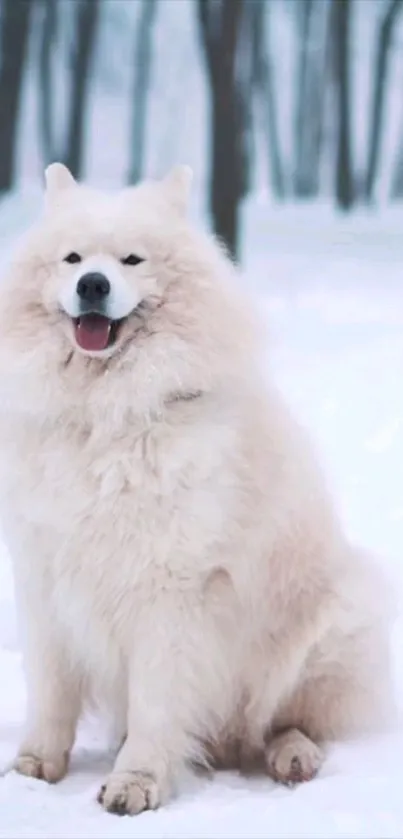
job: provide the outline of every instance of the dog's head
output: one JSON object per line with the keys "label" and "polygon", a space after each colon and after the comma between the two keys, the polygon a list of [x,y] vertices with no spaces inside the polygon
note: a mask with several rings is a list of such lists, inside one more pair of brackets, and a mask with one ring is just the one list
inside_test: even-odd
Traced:
{"label": "dog's head", "polygon": [[62,164],[53,164],[46,172],[46,201],[43,215],[14,261],[2,294],[1,313],[3,340],[12,348],[14,361],[23,360],[19,367],[37,379],[41,375],[57,389],[57,377],[64,390],[80,399],[80,388],[95,388],[105,372],[126,374],[131,399],[136,396],[141,410],[162,402],[171,393],[209,388],[216,379],[237,372],[255,332],[248,308],[237,290],[232,266],[215,242],[194,229],[186,217],[191,174],[187,167],[176,167],[163,181],[151,181],[114,193],[103,193],[77,183]]}
{"label": "dog's head", "polygon": [[186,206],[191,174],[186,167],[177,168],[161,184],[149,183],[111,195],[99,193],[77,184],[64,166],[55,163],[47,171],[47,205],[44,260],[49,267],[49,279],[44,288],[44,303],[50,315],[59,314],[61,324],[75,351],[98,359],[110,357],[124,348],[144,326],[149,312],[160,304],[165,290],[172,277],[171,259],[174,239],[179,235]]}

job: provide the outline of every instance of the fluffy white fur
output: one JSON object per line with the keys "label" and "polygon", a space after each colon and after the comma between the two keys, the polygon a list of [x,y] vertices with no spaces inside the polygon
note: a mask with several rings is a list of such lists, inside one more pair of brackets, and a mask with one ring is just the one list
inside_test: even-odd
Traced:
{"label": "fluffy white fur", "polygon": [[[15,764],[19,772],[57,782],[66,771],[78,720],[88,702],[108,709],[123,740],[113,769],[98,797],[108,811],[136,813],[165,801],[180,770],[188,763],[210,760],[216,765],[249,765],[256,760],[277,780],[288,782],[310,779],[321,765],[323,742],[361,732],[391,719],[387,631],[382,584],[369,562],[346,542],[308,442],[275,390],[264,385],[259,372],[260,328],[249,300],[240,292],[232,266],[214,242],[193,228],[185,216],[189,177],[185,169],[175,170],[167,179],[108,195],[77,185],[62,165],[49,169],[45,212],[19,251],[0,290],[0,375],[1,495],[3,526],[14,564],[28,687],[28,727]],[[79,267],[62,261],[71,250],[118,273],[130,300],[143,302],[122,326],[116,345],[101,354],[87,354],[76,347],[71,322],[60,304]],[[142,255],[144,263],[123,269],[119,260],[130,252]]]}

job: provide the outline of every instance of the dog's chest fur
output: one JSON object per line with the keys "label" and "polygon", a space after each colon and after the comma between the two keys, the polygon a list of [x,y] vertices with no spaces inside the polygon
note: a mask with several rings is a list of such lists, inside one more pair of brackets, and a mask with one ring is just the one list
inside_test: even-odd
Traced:
{"label": "dog's chest fur", "polygon": [[[214,566],[212,546],[219,539],[235,489],[222,479],[222,465],[233,442],[227,428],[207,421],[175,424],[160,420],[143,428],[135,426],[106,439],[101,428],[65,428],[61,425],[47,430],[34,424],[15,427],[4,463],[9,507],[15,539],[24,541],[21,557],[24,578],[31,579],[44,572],[50,580],[57,616],[70,627],[74,622],[80,638],[98,635],[100,626],[127,639],[127,624],[135,624],[136,612],[164,591],[188,590],[190,595],[199,591]],[[121,633],[117,620],[126,625]],[[13,556],[21,554],[17,547]]]}

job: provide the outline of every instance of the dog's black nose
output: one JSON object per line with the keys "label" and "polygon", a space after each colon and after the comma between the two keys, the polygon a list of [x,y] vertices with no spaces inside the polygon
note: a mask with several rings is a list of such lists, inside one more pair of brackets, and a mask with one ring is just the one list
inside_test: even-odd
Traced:
{"label": "dog's black nose", "polygon": [[102,273],[94,272],[90,272],[82,276],[77,283],[77,294],[82,300],[88,303],[98,303],[104,300],[110,292],[110,282]]}

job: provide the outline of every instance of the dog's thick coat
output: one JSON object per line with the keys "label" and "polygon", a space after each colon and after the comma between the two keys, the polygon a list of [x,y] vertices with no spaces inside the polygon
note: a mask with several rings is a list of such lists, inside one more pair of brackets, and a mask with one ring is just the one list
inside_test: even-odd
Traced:
{"label": "dog's thick coat", "polygon": [[[389,712],[390,690],[387,635],[380,580],[364,558],[346,542],[308,441],[274,388],[268,388],[259,375],[259,330],[249,302],[239,291],[232,267],[216,244],[193,228],[186,218],[187,171],[178,169],[161,183],[149,182],[115,195],[105,195],[76,184],[64,168],[55,164],[49,171],[45,214],[19,251],[2,286],[0,306],[0,391],[1,493],[3,526],[14,565],[28,687],[28,728],[16,762],[17,770],[54,782],[65,774],[79,716],[88,702],[106,706],[123,740],[112,773],[100,793],[100,801],[111,811],[136,813],[165,801],[180,770],[188,762],[210,759],[217,765],[246,765],[259,758],[273,777],[286,783],[311,778],[322,760],[321,743],[381,724]],[[76,345],[71,319],[59,301],[69,299],[80,267],[64,260],[73,251],[88,268],[105,271],[137,306],[121,323],[116,343],[102,353],[86,353]],[[120,263],[131,252],[143,259],[135,266]]]}

